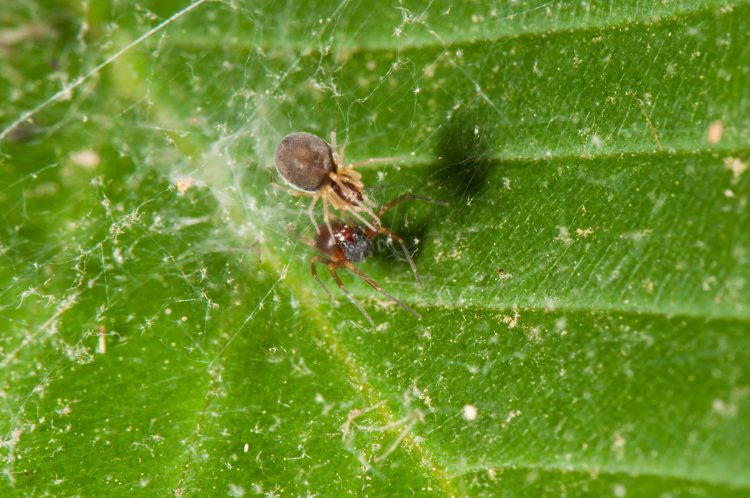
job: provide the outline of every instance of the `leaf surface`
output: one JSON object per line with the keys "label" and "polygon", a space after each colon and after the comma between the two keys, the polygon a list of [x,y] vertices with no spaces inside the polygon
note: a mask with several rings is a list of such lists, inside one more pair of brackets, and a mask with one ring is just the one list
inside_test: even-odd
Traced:
{"label": "leaf surface", "polygon": [[[261,6],[248,2],[41,2],[32,8],[19,2],[0,15],[0,167],[1,338],[3,494],[283,495],[594,496],[749,496],[750,451],[750,218],[748,214],[750,139],[750,3],[718,1],[646,4],[622,1],[562,2],[294,2]],[[309,199],[288,196],[272,186],[273,151],[281,136],[303,130],[325,138],[335,129],[350,161],[387,156],[401,159],[361,168],[370,194],[380,205],[407,191],[448,201],[449,207],[416,202],[398,204],[383,221],[408,242],[425,286],[418,287],[397,245],[378,239],[374,255],[358,267],[423,316],[418,320],[350,274],[341,277],[378,324],[373,329],[340,292],[331,300],[309,275],[313,231],[305,213]]]}

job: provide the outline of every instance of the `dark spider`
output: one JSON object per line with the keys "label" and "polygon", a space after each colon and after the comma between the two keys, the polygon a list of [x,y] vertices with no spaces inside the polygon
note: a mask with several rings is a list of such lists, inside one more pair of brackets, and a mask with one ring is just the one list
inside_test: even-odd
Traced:
{"label": "dark spider", "polygon": [[[315,265],[320,262],[325,264],[338,286],[347,297],[361,312],[373,327],[374,322],[364,308],[346,288],[335,270],[342,267],[359,277],[376,290],[418,318],[422,318],[420,314],[387,292],[376,282],[361,271],[354,263],[359,263],[371,255],[373,250],[373,240],[380,235],[386,235],[400,244],[417,282],[421,284],[414,262],[403,240],[386,227],[380,226],[376,229],[354,225],[350,225],[340,221],[320,224],[315,246],[323,255],[312,256],[310,262],[312,276],[333,300],[332,294],[319,277]],[[420,200],[440,205],[448,205],[444,202],[418,195],[405,194],[382,207],[377,214],[378,218],[398,203],[408,200]]]}

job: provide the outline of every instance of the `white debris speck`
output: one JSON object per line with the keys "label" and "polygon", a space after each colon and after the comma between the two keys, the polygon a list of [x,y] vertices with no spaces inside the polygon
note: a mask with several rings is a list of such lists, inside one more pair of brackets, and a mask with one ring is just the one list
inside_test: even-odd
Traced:
{"label": "white debris speck", "polygon": [[622,498],[626,496],[626,487],[620,484],[618,484],[613,487],[613,492],[615,497],[620,498]]}
{"label": "white debris speck", "polygon": [[506,416],[505,420],[503,425],[506,426],[514,419],[521,415],[522,412],[519,410],[511,410]]}
{"label": "white debris speck", "polygon": [[725,167],[731,171],[733,176],[733,181],[736,182],[739,177],[748,169],[747,163],[738,158],[725,158],[724,163]]}
{"label": "white debris speck", "polygon": [[572,244],[573,240],[570,236],[568,228],[564,226],[557,226],[558,230],[558,235],[555,239],[567,245]]}
{"label": "white debris speck", "polygon": [[235,497],[235,498],[239,498],[244,496],[246,492],[244,488],[242,486],[235,484],[229,484],[229,495]]}
{"label": "white debris speck", "polygon": [[70,159],[73,164],[89,169],[93,169],[99,165],[101,160],[99,154],[92,150],[83,150],[71,154]]}
{"label": "white debris speck", "polygon": [[500,269],[496,271],[496,272],[500,281],[510,280],[513,278],[513,274],[509,273],[502,269]]}
{"label": "white debris speck", "polygon": [[98,342],[96,352],[100,354],[106,353],[106,329],[103,325],[99,325],[98,330]]}
{"label": "white debris speck", "polygon": [[708,142],[711,144],[715,144],[719,143],[721,139],[723,134],[724,128],[722,121],[718,120],[711,123],[709,127],[708,136]]}
{"label": "white debris speck", "polygon": [[243,452],[247,454],[250,448],[249,443],[245,443],[243,447]]}
{"label": "white debris speck", "polygon": [[511,185],[511,179],[506,177],[503,177],[502,180],[503,185],[503,189],[508,190],[512,190]]}
{"label": "white debris speck", "polygon": [[624,457],[626,442],[625,438],[618,432],[614,434],[614,438],[612,444],[612,450],[615,454],[618,460],[622,460]]}
{"label": "white debris speck", "polygon": [[737,415],[737,406],[729,401],[729,403],[725,401],[720,399],[715,399],[712,404],[712,408],[714,412],[724,417],[733,417]]}
{"label": "white debris speck", "polygon": [[513,328],[517,326],[520,317],[520,313],[517,305],[515,303],[512,307],[513,315],[508,317],[507,315],[502,317],[502,321],[507,324],[509,328]]}
{"label": "white debris speck", "polygon": [[69,415],[72,411],[71,407],[65,404],[54,410],[60,417],[61,417]]}
{"label": "white debris speck", "polygon": [[119,247],[116,246],[113,250],[113,254],[112,256],[114,260],[117,264],[121,266],[124,262],[124,258],[121,251]]}
{"label": "white debris speck", "polygon": [[179,179],[174,183],[178,191],[179,195],[184,195],[189,188],[193,186],[193,180],[191,176],[186,178]]}
{"label": "white debris speck", "polygon": [[465,405],[463,408],[463,417],[468,421],[473,421],[477,419],[478,413],[476,406],[472,405]]}

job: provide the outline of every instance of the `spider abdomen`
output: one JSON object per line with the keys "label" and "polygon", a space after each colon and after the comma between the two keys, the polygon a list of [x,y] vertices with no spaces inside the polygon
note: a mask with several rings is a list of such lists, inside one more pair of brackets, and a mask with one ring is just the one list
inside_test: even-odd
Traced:
{"label": "spider abdomen", "polygon": [[338,243],[338,246],[343,250],[345,258],[353,262],[361,262],[372,254],[373,246],[373,241],[358,227],[356,227],[353,235],[345,240]]}
{"label": "spider abdomen", "polygon": [[316,244],[317,248],[330,257],[335,260],[347,260],[353,262],[361,262],[372,254],[373,248],[373,239],[372,234],[370,234],[358,226],[351,226],[340,222],[336,222],[331,225],[332,234],[324,223],[320,228],[320,232]]}
{"label": "spider abdomen", "polygon": [[325,183],[330,181],[328,174],[336,171],[336,165],[330,145],[320,138],[312,134],[301,132],[296,132],[285,136],[276,148],[275,161],[278,171],[289,184],[298,189],[309,192],[317,192]]}

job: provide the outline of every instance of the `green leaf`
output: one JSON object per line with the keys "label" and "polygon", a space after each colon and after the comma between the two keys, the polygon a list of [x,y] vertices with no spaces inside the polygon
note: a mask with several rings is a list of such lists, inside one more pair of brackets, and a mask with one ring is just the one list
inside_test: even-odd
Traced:
{"label": "green leaf", "polygon": [[[643,3],[628,0],[579,2],[306,2],[272,3],[187,1],[85,2],[10,2],[0,14],[0,221],[0,376],[3,495],[183,495],[692,496],[750,496],[750,173],[745,171],[750,157],[750,2],[721,0]],[[280,138],[295,130],[327,137],[333,129],[351,161],[392,155],[403,159],[361,168],[370,194],[379,205],[407,191],[451,202],[447,207],[415,202],[399,204],[383,222],[407,240],[425,286],[418,288],[398,247],[381,240],[361,269],[423,316],[419,320],[343,270],[341,278],[378,324],[373,328],[318,267],[334,298],[315,285],[308,266],[314,232],[306,214],[309,199],[289,196],[272,186],[273,152]]]}

